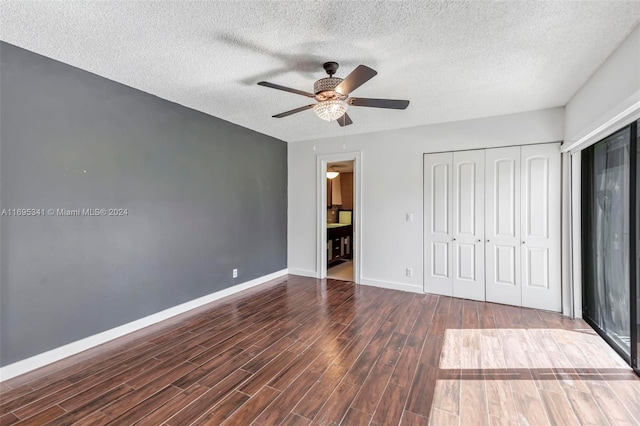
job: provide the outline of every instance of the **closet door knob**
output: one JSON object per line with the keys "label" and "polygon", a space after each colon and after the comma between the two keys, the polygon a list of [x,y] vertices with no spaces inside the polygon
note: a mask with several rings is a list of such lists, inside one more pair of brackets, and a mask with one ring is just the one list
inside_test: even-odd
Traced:
{"label": "closet door knob", "polygon": [[456,241],[456,238],[453,238],[452,241]]}
{"label": "closet door knob", "polygon": [[489,238],[488,240],[487,238],[486,242],[490,242]]}
{"label": "closet door knob", "polygon": [[481,239],[478,239],[477,242],[481,242]]}

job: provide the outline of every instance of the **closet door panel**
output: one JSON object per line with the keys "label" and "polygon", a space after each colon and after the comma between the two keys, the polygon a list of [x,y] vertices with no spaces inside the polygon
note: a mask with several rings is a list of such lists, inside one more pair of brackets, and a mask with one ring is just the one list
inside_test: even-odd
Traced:
{"label": "closet door panel", "polygon": [[485,154],[485,204],[486,295],[486,301],[521,306],[520,247],[520,147],[506,147],[508,148],[486,149]]}
{"label": "closet door panel", "polygon": [[425,154],[424,159],[424,188],[425,192],[424,201],[425,256],[424,263],[425,272],[424,285],[425,292],[451,296],[453,292],[452,287],[452,201],[451,197],[452,191],[452,153],[442,153],[438,154]]}
{"label": "closet door panel", "polygon": [[453,184],[452,188],[453,214],[453,235],[452,242],[453,260],[453,296],[462,298],[485,301],[484,255],[484,150],[453,152]]}
{"label": "closet door panel", "polygon": [[561,216],[560,207],[561,203],[560,160],[559,144],[526,145],[521,148],[521,174],[522,190],[521,204],[522,218],[521,227],[522,301],[523,306],[561,312],[560,231]]}

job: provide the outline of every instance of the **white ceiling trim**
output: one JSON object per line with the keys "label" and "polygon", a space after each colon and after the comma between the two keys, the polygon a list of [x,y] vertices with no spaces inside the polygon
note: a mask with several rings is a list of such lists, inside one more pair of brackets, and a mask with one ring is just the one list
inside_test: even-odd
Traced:
{"label": "white ceiling trim", "polygon": [[583,137],[575,141],[565,141],[561,149],[561,152],[569,152],[574,153],[582,150],[592,145],[619,130],[623,127],[640,119],[640,100],[624,110],[594,129]]}

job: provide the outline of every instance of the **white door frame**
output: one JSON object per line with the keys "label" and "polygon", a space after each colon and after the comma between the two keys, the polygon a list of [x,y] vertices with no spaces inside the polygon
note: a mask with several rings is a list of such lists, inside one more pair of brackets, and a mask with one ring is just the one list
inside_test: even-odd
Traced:
{"label": "white door frame", "polygon": [[317,250],[317,278],[324,279],[327,275],[327,228],[326,205],[327,187],[326,183],[327,163],[346,161],[354,161],[354,168],[353,172],[354,182],[353,188],[354,210],[352,217],[353,231],[353,245],[352,249],[353,263],[353,279],[356,284],[361,283],[362,236],[362,181],[361,177],[362,171],[362,152],[347,152],[332,154],[317,155],[317,219],[316,223],[317,231],[317,242],[316,246]]}
{"label": "white door frame", "polygon": [[573,317],[582,319],[582,229],[581,216],[582,212],[581,208],[581,150],[571,154],[571,195],[571,241],[570,253],[571,257],[571,287],[573,295]]}

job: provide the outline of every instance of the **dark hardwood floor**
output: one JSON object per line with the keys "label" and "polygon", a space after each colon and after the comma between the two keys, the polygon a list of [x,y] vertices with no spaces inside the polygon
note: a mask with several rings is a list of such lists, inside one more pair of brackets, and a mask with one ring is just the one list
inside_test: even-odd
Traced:
{"label": "dark hardwood floor", "polygon": [[211,304],[27,374],[0,383],[0,424],[165,425],[280,425],[339,424],[352,425],[438,424],[640,424],[640,381],[607,345],[582,321],[547,312],[355,285],[348,282],[287,276],[272,283]]}

